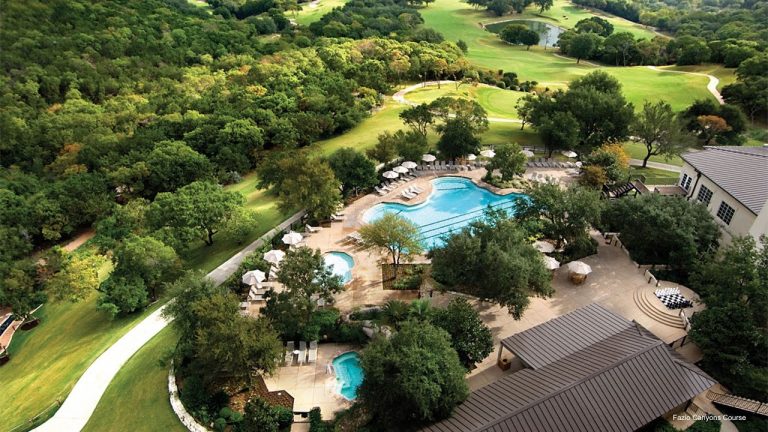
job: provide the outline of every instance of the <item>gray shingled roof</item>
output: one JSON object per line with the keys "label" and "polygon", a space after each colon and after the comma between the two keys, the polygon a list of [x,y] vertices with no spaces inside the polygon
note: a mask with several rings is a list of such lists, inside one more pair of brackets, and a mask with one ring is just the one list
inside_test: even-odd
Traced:
{"label": "gray shingled roof", "polygon": [[[674,351],[638,324],[624,320],[630,326],[538,369],[524,369],[506,376],[472,393],[466,401],[455,409],[451,417],[422,430],[430,432],[579,432],[627,432],[635,430],[664,414],[712,386],[716,383],[702,371],[680,359]],[[591,312],[586,314],[569,314],[570,319],[577,315],[589,320],[601,312],[589,305]]]}
{"label": "gray shingled roof", "polygon": [[712,146],[700,151],[685,153],[681,157],[705,176],[709,178],[755,214],[759,214],[768,199],[768,147],[740,147]]}
{"label": "gray shingled roof", "polygon": [[538,369],[628,328],[634,327],[633,323],[597,304],[591,304],[504,339],[500,342],[503,346],[520,358],[527,367]]}

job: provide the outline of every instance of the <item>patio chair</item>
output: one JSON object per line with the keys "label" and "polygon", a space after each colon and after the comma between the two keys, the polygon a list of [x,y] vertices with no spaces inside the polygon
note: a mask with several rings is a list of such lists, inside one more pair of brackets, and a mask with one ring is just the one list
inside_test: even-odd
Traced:
{"label": "patio chair", "polygon": [[294,342],[289,340],[286,344],[285,363],[290,366],[292,364],[294,352]]}
{"label": "patio chair", "polygon": [[416,190],[415,190],[413,186],[411,186],[407,188],[405,192],[407,192],[415,196],[421,193]]}
{"label": "patio chair", "polygon": [[316,233],[320,231],[321,229],[321,227],[314,227],[308,224],[305,226],[307,234],[308,233]]}
{"label": "patio chair", "polygon": [[377,186],[374,187],[374,188],[378,195],[383,196],[387,194],[387,191],[382,189]]}
{"label": "patio chair", "polygon": [[409,200],[415,197],[416,195],[410,192],[406,191],[402,191],[401,194],[401,196],[407,200]]}
{"label": "patio chair", "polygon": [[316,341],[311,341],[309,344],[309,348],[307,362],[308,363],[313,364],[311,363],[316,363],[317,359],[318,346],[318,342]]}
{"label": "patio chair", "polygon": [[330,217],[331,221],[333,222],[337,222],[345,220],[344,216],[342,215],[336,214],[332,214]]}
{"label": "patio chair", "polygon": [[347,235],[346,238],[347,239],[353,242],[357,243],[362,241],[362,237],[358,232],[354,232]]}
{"label": "patio chair", "polygon": [[424,192],[424,189],[418,186],[415,186],[415,185],[410,188],[418,194]]}
{"label": "patio chair", "polygon": [[298,364],[301,365],[305,363],[306,357],[306,342],[304,341],[300,341],[299,343],[299,347]]}

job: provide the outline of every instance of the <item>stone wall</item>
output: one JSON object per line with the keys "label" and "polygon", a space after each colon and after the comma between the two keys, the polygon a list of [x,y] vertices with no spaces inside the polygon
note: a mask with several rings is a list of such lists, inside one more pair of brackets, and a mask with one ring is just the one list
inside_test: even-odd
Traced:
{"label": "stone wall", "polygon": [[183,425],[191,432],[209,432],[209,429],[201,425],[188,413],[180,399],[176,382],[173,365],[171,365],[168,377],[168,389],[170,397],[170,401],[172,408]]}

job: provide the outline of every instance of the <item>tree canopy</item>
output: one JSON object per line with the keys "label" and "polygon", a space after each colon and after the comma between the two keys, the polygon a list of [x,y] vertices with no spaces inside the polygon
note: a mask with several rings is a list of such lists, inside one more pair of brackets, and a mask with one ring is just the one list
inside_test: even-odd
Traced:
{"label": "tree canopy", "polygon": [[390,338],[379,338],[372,341],[361,354],[361,364],[363,371],[363,382],[358,391],[358,397],[373,416],[371,423],[382,430],[401,430],[448,417],[454,407],[468,397],[468,390],[464,378],[465,371],[456,352],[451,346],[451,339],[447,332],[424,322],[407,322]]}
{"label": "tree canopy", "polygon": [[546,269],[539,253],[529,242],[525,231],[502,211],[490,211],[483,220],[474,221],[460,231],[445,238],[444,244],[431,250],[429,255],[432,259],[432,276],[441,283],[485,300],[491,301],[507,308],[516,320],[521,318],[530,301],[529,296],[534,295],[546,297],[552,294],[551,275]]}
{"label": "tree canopy", "polygon": [[414,256],[420,254],[423,250],[421,234],[417,226],[403,217],[392,213],[385,213],[382,217],[361,227],[359,231],[362,238],[363,247],[367,249],[377,249],[387,254],[391,258],[394,269],[394,277],[397,278],[398,269],[402,259],[409,260]]}

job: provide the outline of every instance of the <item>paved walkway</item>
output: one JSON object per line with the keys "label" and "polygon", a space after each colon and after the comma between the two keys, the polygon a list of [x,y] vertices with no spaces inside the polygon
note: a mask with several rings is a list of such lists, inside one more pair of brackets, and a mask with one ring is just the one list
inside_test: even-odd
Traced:
{"label": "paved walkway", "polygon": [[[134,327],[94,361],[77,382],[65,401],[51,419],[33,431],[40,432],[76,432],[81,430],[89,420],[107,387],[117,373],[130,358],[145,344],[171,322],[162,316],[165,304]],[[206,275],[217,284],[223,283],[234,272],[245,257],[251,252],[264,244],[264,238],[271,238],[275,230],[281,230],[282,224],[252,243],[215,269]],[[288,221],[292,221],[301,217],[302,212],[291,217]]]}
{"label": "paved walkway", "polygon": [[[648,168],[652,168],[669,171],[678,172],[682,171],[680,166],[650,161],[648,161],[647,166]],[[643,161],[638,159],[630,159],[630,165],[635,166],[642,166]]]}

